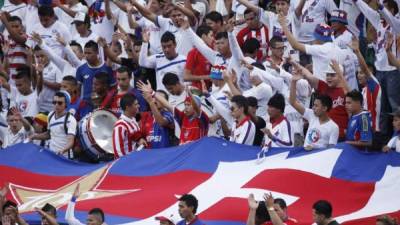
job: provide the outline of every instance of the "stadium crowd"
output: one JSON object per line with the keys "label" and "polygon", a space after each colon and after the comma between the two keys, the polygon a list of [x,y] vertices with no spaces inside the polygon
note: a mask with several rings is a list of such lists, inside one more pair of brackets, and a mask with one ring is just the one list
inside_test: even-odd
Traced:
{"label": "stadium crowd", "polygon": [[[30,141],[71,159],[86,161],[94,161],[118,158],[136,150],[167,147],[185,144],[207,136],[215,136],[242,144],[260,146],[265,152],[272,147],[303,147],[307,150],[332,146],[343,141],[362,150],[400,151],[400,93],[400,61],[397,57],[397,49],[400,18],[398,11],[399,2],[392,0],[365,1],[361,0],[274,0],[270,2],[252,0],[214,1],[209,2],[204,0],[163,1],[79,0],[42,0],[36,1],[6,0],[0,14],[2,34],[0,42],[2,52],[0,73],[1,97],[0,140],[3,148],[22,142]],[[92,138],[98,130],[85,130],[88,120],[106,110],[118,119],[114,126],[104,128],[112,131],[112,148],[107,156],[100,152],[94,157],[87,157],[87,149],[97,141]]]}

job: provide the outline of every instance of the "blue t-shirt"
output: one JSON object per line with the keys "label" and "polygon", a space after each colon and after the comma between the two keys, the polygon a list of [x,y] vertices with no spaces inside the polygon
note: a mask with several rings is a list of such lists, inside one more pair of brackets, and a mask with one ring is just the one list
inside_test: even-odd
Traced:
{"label": "blue t-shirt", "polygon": [[92,107],[85,101],[83,100],[79,97],[77,97],[75,101],[71,102],[67,108],[67,112],[68,111],[73,115],[74,115],[77,121],[79,121],[89,113],[92,111]]}
{"label": "blue t-shirt", "polygon": [[349,120],[347,129],[346,134],[346,140],[351,141],[360,141],[367,142],[372,141],[372,121],[370,113],[368,111],[364,111],[356,115],[351,116]]}
{"label": "blue t-shirt", "polygon": [[205,225],[205,223],[199,219],[197,217],[196,219],[191,222],[192,223],[186,224],[186,221],[184,220],[181,221],[176,224],[177,225]]}
{"label": "blue t-shirt", "polygon": [[114,80],[112,69],[104,64],[104,62],[101,66],[97,67],[90,67],[87,62],[79,67],[78,68],[76,72],[76,80],[82,84],[82,88],[81,95],[82,99],[88,102],[91,102],[91,97],[93,82],[94,75],[100,72],[107,72],[110,76],[110,86],[115,85],[115,78]]}
{"label": "blue t-shirt", "polygon": [[[164,127],[157,123],[154,118],[151,112],[145,112],[142,114],[141,123],[141,128],[144,133],[145,137],[146,135],[146,141],[151,145],[148,147],[155,148],[163,148],[171,146],[170,138],[171,134],[175,131],[170,127]],[[172,125],[174,124],[174,119],[172,113],[168,111],[160,111],[161,115]]]}

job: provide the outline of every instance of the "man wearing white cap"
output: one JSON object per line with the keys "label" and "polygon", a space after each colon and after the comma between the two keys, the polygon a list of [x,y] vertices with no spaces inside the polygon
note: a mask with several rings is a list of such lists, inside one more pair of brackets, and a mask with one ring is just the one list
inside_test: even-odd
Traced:
{"label": "man wearing white cap", "polygon": [[85,45],[88,41],[92,40],[96,42],[97,42],[99,36],[94,32],[90,29],[90,19],[88,15],[80,12],[78,14],[77,12],[73,20],[72,24],[74,24],[77,31],[77,34],[71,39],[79,43],[83,49]]}

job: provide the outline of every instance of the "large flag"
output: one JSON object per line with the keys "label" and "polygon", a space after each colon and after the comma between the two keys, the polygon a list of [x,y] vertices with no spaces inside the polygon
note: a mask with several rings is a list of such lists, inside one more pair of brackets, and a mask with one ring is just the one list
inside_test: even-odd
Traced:
{"label": "large flag", "polygon": [[298,220],[300,224],[312,224],[312,205],[316,200],[325,199],[332,203],[334,210],[334,217],[339,221],[349,225],[373,224],[377,215],[388,214],[400,217],[400,153],[392,152],[387,154],[363,152],[341,143],[334,148],[307,152],[301,149],[272,149],[263,157],[258,157],[259,148],[241,145],[214,138],[205,138],[197,142],[173,148],[136,152],[111,163],[95,164],[84,164],[67,160],[31,144],[20,144],[0,151],[0,184],[8,181],[10,190],[8,198],[17,202],[20,213],[29,220],[39,220],[39,216],[33,212],[33,207],[40,207],[47,203],[55,205],[59,211],[59,221],[63,221],[66,206],[76,185],[80,184],[82,194],[78,200],[75,215],[84,222],[89,209],[99,207],[105,211],[107,224],[151,225],[156,223],[154,216],[177,214],[177,198],[186,193],[193,193],[199,200],[198,216],[209,225],[244,225],[248,214],[247,196],[252,192],[260,201],[264,192],[272,192],[273,196],[285,199],[288,205],[289,216]]}

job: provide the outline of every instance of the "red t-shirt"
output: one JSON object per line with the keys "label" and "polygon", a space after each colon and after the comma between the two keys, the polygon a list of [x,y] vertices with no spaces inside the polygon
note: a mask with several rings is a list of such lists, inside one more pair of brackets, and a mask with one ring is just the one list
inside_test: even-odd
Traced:
{"label": "red t-shirt", "polygon": [[201,115],[197,118],[190,118],[185,115],[183,111],[181,111],[176,108],[174,110],[174,115],[181,129],[180,139],[180,143],[178,144],[184,144],[193,141],[197,140],[205,136],[207,136],[209,123],[209,119],[207,115],[202,111],[201,110]]}
{"label": "red t-shirt", "polygon": [[[292,218],[288,218],[285,222],[284,220],[284,224],[287,225],[295,225],[299,224],[296,222],[298,221]],[[261,225],[272,225],[274,224],[270,221],[266,222]]]}
{"label": "red t-shirt", "polygon": [[324,81],[320,80],[318,83],[317,92],[320,94],[328,95],[331,98],[333,103],[332,108],[329,112],[329,116],[339,127],[339,135],[340,139],[345,137],[345,132],[344,132],[347,127],[348,121],[348,115],[345,108],[345,94],[342,88],[337,88],[329,87]]}
{"label": "red t-shirt", "polygon": [[[185,69],[191,71],[192,75],[196,76],[197,74],[198,76],[205,75],[210,75],[211,65],[203,55],[195,48],[194,48],[188,53],[186,61]],[[199,81],[192,81],[192,86],[193,86],[201,90],[202,90],[201,82]],[[211,82],[208,80],[206,80],[207,89],[211,86]]]}

